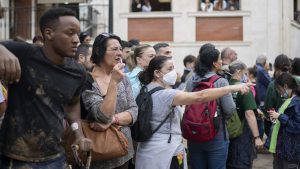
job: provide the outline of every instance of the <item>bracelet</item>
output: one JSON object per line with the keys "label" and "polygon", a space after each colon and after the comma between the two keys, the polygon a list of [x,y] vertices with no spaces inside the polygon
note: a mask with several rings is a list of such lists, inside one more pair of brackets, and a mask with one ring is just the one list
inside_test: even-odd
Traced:
{"label": "bracelet", "polygon": [[260,139],[260,136],[256,136],[252,139],[257,140],[255,139]]}
{"label": "bracelet", "polygon": [[118,117],[115,115],[114,116],[115,120],[115,124],[118,125],[119,125],[119,121],[120,122]]}
{"label": "bracelet", "polygon": [[72,131],[78,130],[79,128],[79,126],[77,122],[75,122],[71,124],[71,127]]}

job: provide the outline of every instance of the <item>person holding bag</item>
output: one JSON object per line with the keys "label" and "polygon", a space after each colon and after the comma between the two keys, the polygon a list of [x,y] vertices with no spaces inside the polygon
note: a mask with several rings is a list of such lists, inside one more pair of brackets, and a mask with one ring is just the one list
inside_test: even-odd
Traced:
{"label": "person holding bag", "polygon": [[[101,132],[106,130],[112,125],[117,126],[121,126],[120,131],[126,136],[128,143],[128,153],[121,157],[105,160],[92,160],[91,168],[100,169],[128,169],[128,161],[133,157],[134,153],[132,142],[131,134],[129,126],[135,122],[137,117],[137,106],[134,100],[132,93],[130,82],[123,72],[124,65],[122,62],[122,49],[120,44],[121,40],[118,36],[106,33],[102,33],[96,37],[93,48],[91,60],[95,65],[92,71],[88,76],[81,98],[82,110],[82,119],[87,119],[90,123],[90,127],[94,130]],[[94,144],[101,144],[103,143],[97,142]],[[106,145],[110,147],[114,145]]]}

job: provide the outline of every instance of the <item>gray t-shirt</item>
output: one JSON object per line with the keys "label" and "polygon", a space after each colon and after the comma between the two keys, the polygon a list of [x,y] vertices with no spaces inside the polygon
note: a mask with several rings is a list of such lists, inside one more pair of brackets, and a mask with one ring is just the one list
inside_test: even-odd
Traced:
{"label": "gray t-shirt", "polygon": [[[166,118],[171,111],[172,105],[172,103],[177,91],[176,89],[163,89],[165,90],[160,90],[152,94],[153,105],[152,118],[150,122],[153,130]],[[181,130],[180,126],[181,116],[178,107],[175,107],[173,119],[172,117],[172,124],[171,133],[181,135]],[[169,117],[166,121],[157,132],[157,133],[166,134],[170,134],[170,119]],[[158,84],[154,83],[150,83],[147,87],[149,91],[154,88],[159,86]]]}

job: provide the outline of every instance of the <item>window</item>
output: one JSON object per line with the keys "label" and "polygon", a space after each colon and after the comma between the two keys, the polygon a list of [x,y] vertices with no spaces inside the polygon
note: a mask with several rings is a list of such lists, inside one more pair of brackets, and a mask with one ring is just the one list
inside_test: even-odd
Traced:
{"label": "window", "polygon": [[199,0],[199,10],[202,11],[210,12],[215,11],[225,11],[223,10],[231,11],[235,11],[240,9],[240,1],[238,0]]}
{"label": "window", "polygon": [[299,24],[300,22],[300,0],[294,0],[294,20],[298,22]]}
{"label": "window", "polygon": [[131,7],[131,11],[134,12],[143,12],[160,11],[171,11],[171,0],[132,0]]}

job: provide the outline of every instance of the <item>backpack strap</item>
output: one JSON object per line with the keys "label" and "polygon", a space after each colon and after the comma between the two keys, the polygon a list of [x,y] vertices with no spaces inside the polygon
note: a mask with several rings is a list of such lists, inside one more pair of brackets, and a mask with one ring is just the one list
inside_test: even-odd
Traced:
{"label": "backpack strap", "polygon": [[213,83],[219,79],[220,78],[222,78],[218,75],[214,75],[210,77],[208,82]]}
{"label": "backpack strap", "polygon": [[[173,106],[172,105],[172,110],[170,112],[165,118],[155,129],[152,133],[153,134],[159,130],[169,117],[171,117],[171,114],[173,117],[175,107]],[[170,125],[170,137],[169,135],[168,143],[170,143],[171,139],[171,130],[172,124],[172,120],[171,118]]]}
{"label": "backpack strap", "polygon": [[[225,122],[226,124],[225,119],[225,115],[221,105],[217,106],[221,108],[220,109],[222,116],[222,120],[221,118],[223,125],[224,139],[225,141],[227,137],[226,134],[226,127]],[[213,76],[209,78],[209,82],[212,83],[216,82],[217,80],[221,78],[219,75],[213,75]]]}
{"label": "backpack strap", "polygon": [[157,87],[156,87],[150,90],[148,93],[151,95],[156,92],[160,90],[166,89],[160,86]]}

